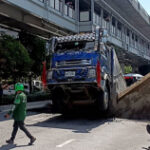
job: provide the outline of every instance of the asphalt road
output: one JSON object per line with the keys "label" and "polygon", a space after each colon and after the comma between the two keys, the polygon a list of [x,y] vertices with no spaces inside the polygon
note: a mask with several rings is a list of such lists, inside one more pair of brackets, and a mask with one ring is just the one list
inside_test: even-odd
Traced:
{"label": "asphalt road", "polygon": [[33,112],[29,112],[27,118],[25,122],[26,126],[29,130],[37,139],[34,145],[28,146],[29,139],[25,136],[23,132],[19,130],[14,145],[7,145],[4,140],[9,139],[12,130],[13,120],[5,120],[3,117],[4,113],[0,113],[0,150],[11,150],[9,149],[18,150],[139,150],[146,149],[150,144],[150,136],[146,132],[145,127],[148,121],[141,121],[109,118],[107,119],[97,117],[93,117],[88,115],[76,115],[65,117],[59,114],[50,114],[38,112],[39,113]]}

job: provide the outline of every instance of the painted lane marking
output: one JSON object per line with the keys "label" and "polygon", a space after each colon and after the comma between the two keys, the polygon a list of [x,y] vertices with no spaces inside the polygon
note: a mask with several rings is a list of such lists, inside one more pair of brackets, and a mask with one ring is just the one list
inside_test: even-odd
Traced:
{"label": "painted lane marking", "polygon": [[60,148],[68,144],[73,142],[74,140],[75,142],[75,139],[71,139],[69,140],[68,140],[61,144],[56,146],[58,148]]}

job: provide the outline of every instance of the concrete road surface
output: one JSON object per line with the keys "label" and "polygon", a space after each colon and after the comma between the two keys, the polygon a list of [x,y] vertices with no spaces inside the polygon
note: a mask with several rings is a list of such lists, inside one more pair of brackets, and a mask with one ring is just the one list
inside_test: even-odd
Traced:
{"label": "concrete road surface", "polygon": [[150,145],[150,136],[146,132],[145,127],[148,121],[125,120],[123,119],[99,119],[98,117],[76,116],[64,117],[58,114],[33,113],[30,112],[25,122],[27,127],[30,131],[37,139],[34,145],[28,146],[29,139],[25,136],[23,132],[19,130],[15,141],[15,145],[6,145],[5,140],[9,138],[11,133],[13,122],[12,120],[4,120],[3,116],[4,114],[0,112],[0,150],[11,150],[9,149],[16,150],[142,150],[148,148]]}

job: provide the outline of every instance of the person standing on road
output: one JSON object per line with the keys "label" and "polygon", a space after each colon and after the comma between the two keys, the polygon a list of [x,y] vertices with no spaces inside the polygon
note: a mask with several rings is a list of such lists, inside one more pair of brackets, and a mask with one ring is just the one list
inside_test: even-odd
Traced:
{"label": "person standing on road", "polygon": [[15,96],[14,104],[11,111],[7,114],[4,116],[7,118],[9,118],[12,113],[12,116],[14,120],[14,122],[12,134],[10,139],[5,141],[9,144],[13,144],[14,142],[14,140],[16,136],[18,129],[19,128],[27,135],[30,140],[29,145],[31,145],[35,142],[36,138],[31,135],[29,131],[28,131],[24,125],[24,121],[26,117],[26,111],[27,97],[23,91],[24,91],[24,88],[23,84],[19,83],[17,83],[16,85],[15,83],[16,98]]}

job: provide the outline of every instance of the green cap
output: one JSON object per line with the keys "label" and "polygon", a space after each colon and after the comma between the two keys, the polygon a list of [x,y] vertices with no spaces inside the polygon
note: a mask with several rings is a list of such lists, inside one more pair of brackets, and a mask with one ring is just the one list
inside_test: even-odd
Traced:
{"label": "green cap", "polygon": [[24,85],[20,83],[16,83],[15,85],[15,89],[16,93],[18,91],[24,91]]}

